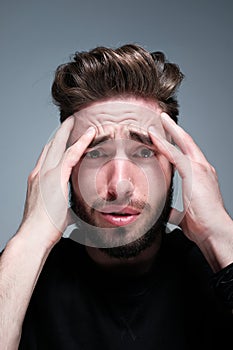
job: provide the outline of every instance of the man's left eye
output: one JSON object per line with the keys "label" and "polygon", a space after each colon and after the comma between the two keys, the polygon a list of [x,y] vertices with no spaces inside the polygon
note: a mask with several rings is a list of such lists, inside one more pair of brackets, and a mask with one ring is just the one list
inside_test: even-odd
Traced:
{"label": "man's left eye", "polygon": [[144,148],[140,148],[132,155],[135,157],[146,158],[150,158],[154,156],[155,154],[151,149],[143,147]]}

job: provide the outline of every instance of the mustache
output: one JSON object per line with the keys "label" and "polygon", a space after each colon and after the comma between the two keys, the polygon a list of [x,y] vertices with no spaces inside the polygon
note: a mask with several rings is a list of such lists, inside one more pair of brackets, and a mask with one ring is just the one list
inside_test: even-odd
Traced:
{"label": "mustache", "polygon": [[149,203],[139,199],[132,199],[125,201],[127,200],[122,201],[114,200],[114,203],[110,200],[106,200],[99,198],[93,202],[91,209],[92,207],[92,211],[95,210],[102,211],[100,210],[110,205],[114,204],[114,205],[114,206],[125,207],[130,207],[133,209],[141,211],[147,209],[145,210],[150,210],[151,208],[150,204]]}

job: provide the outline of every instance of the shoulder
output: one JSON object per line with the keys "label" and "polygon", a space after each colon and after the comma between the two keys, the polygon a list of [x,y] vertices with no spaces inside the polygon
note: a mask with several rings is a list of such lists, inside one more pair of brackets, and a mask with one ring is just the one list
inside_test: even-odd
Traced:
{"label": "shoulder", "polygon": [[69,238],[62,237],[58,243],[54,246],[49,255],[44,265],[37,283],[37,288],[46,286],[47,287],[57,285],[63,282],[75,279],[80,275],[85,268],[86,265],[85,260],[88,260],[85,247]]}
{"label": "shoulder", "polygon": [[163,240],[163,246],[165,253],[170,255],[176,260],[182,260],[184,259],[193,262],[198,260],[202,262],[206,262],[200,250],[195,243],[191,241],[188,239],[180,228],[176,228],[176,229],[167,232]]}
{"label": "shoulder", "polygon": [[182,231],[181,229],[177,228],[170,232],[165,235],[164,242],[164,250],[165,260],[169,260],[171,264],[173,264],[175,268],[179,269],[182,274],[184,275],[186,280],[190,280],[206,287],[211,284],[211,279],[213,278],[214,274],[207,261],[202,253],[196,244],[188,239]]}

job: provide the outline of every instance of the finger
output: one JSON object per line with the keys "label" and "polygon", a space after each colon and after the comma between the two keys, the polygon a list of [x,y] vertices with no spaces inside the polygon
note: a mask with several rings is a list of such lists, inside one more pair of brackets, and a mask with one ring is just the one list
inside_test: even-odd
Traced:
{"label": "finger", "polygon": [[174,165],[178,172],[182,180],[183,202],[184,214],[188,207],[189,207],[192,196],[192,169],[193,161],[191,161],[187,155],[185,155],[178,149],[173,145],[159,135],[154,133],[156,132],[154,128],[150,127],[148,131],[152,141],[159,153],[163,155]]}
{"label": "finger", "polygon": [[45,172],[57,166],[57,165],[60,161],[65,151],[67,146],[67,142],[74,125],[74,117],[72,116],[65,120],[55,134],[54,138],[53,138],[46,156],[43,166],[43,172]]}
{"label": "finger", "polygon": [[85,134],[80,137],[78,141],[77,141],[71,146],[66,150],[60,163],[61,169],[62,183],[68,183],[73,167],[78,163],[84,152],[93,139],[95,135],[96,131],[94,127],[90,127],[86,132]]}
{"label": "finger", "polygon": [[34,177],[40,170],[43,163],[45,159],[49,148],[51,144],[52,140],[47,144],[45,145],[37,161],[35,166],[30,175],[32,176],[30,177]]}
{"label": "finger", "polygon": [[167,114],[165,113],[161,113],[161,120],[164,128],[172,137],[174,141],[184,154],[188,155],[189,157],[195,161],[201,163],[203,163],[208,162],[207,161],[204,155],[191,136],[182,128],[173,121],[171,117]]}
{"label": "finger", "polygon": [[168,161],[175,166],[179,173],[182,178],[184,178],[187,174],[187,168],[189,168],[189,164],[188,163],[189,161],[185,155],[173,145],[159,135],[156,131],[154,127],[149,127],[148,132],[155,147],[158,152],[167,158]]}

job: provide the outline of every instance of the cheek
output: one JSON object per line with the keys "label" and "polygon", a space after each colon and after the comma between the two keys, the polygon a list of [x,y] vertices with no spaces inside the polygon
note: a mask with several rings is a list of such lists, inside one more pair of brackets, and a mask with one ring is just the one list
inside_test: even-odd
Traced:
{"label": "cheek", "polygon": [[166,184],[167,190],[168,190],[170,186],[173,173],[173,167],[171,163],[162,155],[159,155],[157,158],[158,164],[159,169],[160,167],[160,171],[163,175],[164,180]]}
{"label": "cheek", "polygon": [[166,161],[166,162],[158,157],[156,161],[152,165],[145,168],[144,169],[146,175],[148,180],[149,194],[149,201],[153,203],[153,202],[162,201],[166,198],[171,181],[171,168],[170,164]]}
{"label": "cheek", "polygon": [[[137,164],[129,161],[125,167],[123,180],[132,181],[133,189],[133,197],[141,199],[151,203],[161,202],[166,197],[171,181],[171,176],[172,172],[170,163],[162,156],[150,162],[143,162],[143,164]],[[85,204],[91,206],[96,199],[100,198],[104,198],[111,185],[116,184],[122,180],[117,174],[116,169],[111,167],[111,162],[97,166],[86,165],[85,161],[77,165],[73,170],[71,178],[74,190],[77,197],[82,198]]]}
{"label": "cheek", "polygon": [[81,163],[82,164],[79,164],[74,168],[71,176],[73,188],[75,193],[77,197],[81,198],[83,202],[87,205],[92,206],[93,202],[97,197],[96,180],[96,170],[88,168]]}

